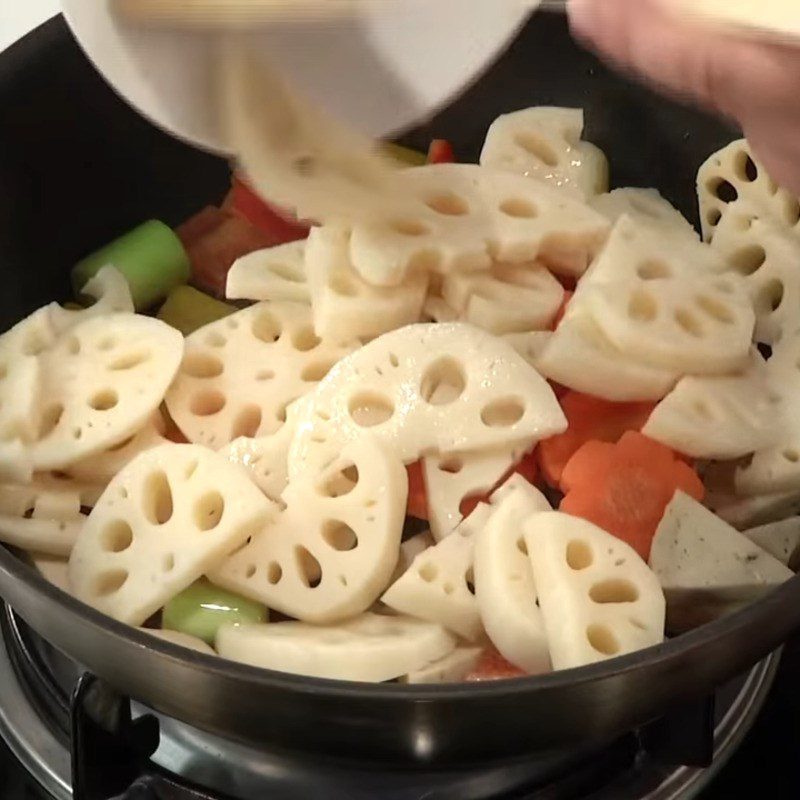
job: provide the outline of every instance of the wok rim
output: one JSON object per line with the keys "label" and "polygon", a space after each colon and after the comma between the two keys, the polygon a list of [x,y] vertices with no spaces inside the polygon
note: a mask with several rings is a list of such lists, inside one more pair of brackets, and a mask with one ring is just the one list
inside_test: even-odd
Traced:
{"label": "wok rim", "polygon": [[[432,684],[373,683],[309,677],[262,668],[191,650],[168,642],[107,616],[50,583],[32,566],[4,545],[0,545],[0,577],[21,583],[24,589],[44,596],[48,602],[57,603],[102,635],[154,651],[162,658],[200,670],[207,676],[232,678],[267,689],[314,697],[405,703],[463,702],[529,695],[566,689],[603,681],[633,673],[652,662],[680,663],[682,657],[692,651],[733,636],[772,618],[775,613],[784,612],[786,630],[800,629],[800,573],[734,613],[648,648],[581,667],[555,671],[540,675],[481,682]],[[36,47],[46,43],[45,37],[57,38],[62,35],[63,15],[58,13],[0,52],[0,73],[14,68],[14,60],[27,61]],[[790,636],[791,632],[775,645],[780,646]],[[798,608],[794,614],[785,614],[792,607]]]}

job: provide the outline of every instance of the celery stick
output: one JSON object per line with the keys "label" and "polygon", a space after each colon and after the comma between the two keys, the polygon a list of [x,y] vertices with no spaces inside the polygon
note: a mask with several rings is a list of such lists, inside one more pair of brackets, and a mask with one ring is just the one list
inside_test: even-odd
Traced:
{"label": "celery stick", "polygon": [[174,232],[162,222],[151,220],[141,225],[80,261],[72,270],[72,281],[74,293],[79,296],[84,285],[105,265],[112,265],[122,273],[128,282],[137,312],[146,310],[164,299],[175,286],[186,283],[190,274],[190,264],[188,256],[180,240]]}
{"label": "celery stick", "polygon": [[162,627],[196,637],[213,645],[218,627],[227,624],[260,623],[267,621],[267,609],[263,605],[249,600],[215,586],[205,579],[201,579],[170,600],[164,608],[162,615]]}
{"label": "celery stick", "polygon": [[170,294],[167,300],[158,312],[158,318],[180,331],[186,336],[205,325],[234,313],[237,309],[231,305],[215,299],[189,286],[178,286]]}

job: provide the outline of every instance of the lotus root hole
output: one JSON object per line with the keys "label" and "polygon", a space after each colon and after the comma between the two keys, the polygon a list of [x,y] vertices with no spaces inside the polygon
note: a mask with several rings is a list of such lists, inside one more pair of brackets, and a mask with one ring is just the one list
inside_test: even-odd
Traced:
{"label": "lotus root hole", "polygon": [[788,449],[783,452],[783,456],[785,460],[791,463],[797,463],[800,459],[800,453],[793,449]]}
{"label": "lotus root hole", "polygon": [[709,210],[706,216],[707,221],[710,227],[714,227],[718,225],[721,219],[722,215],[721,210],[714,208]]}
{"label": "lotus root hole", "polygon": [[636,602],[639,598],[639,592],[636,586],[627,580],[617,579],[609,579],[593,585],[590,590],[589,594],[592,601],[599,604],[620,603],[629,603]]}
{"label": "lotus root hole", "polygon": [[208,491],[196,503],[194,509],[194,522],[198,529],[202,531],[208,531],[217,527],[222,519],[225,507],[224,499],[218,491]]}
{"label": "lotus root hole", "polygon": [[54,403],[46,407],[42,414],[40,423],[39,438],[43,439],[52,433],[60,421],[64,411],[64,406],[58,403]]}
{"label": "lotus root hole", "polygon": [[164,573],[168,573],[172,571],[175,567],[175,557],[173,553],[168,553],[164,555],[162,562],[162,569]]}
{"label": "lotus root hole", "polygon": [[425,583],[432,583],[438,578],[438,569],[435,564],[428,562],[420,567],[418,571],[419,576]]}
{"label": "lotus root hole", "polygon": [[262,419],[262,411],[260,407],[256,405],[249,405],[242,409],[238,414],[232,428],[232,439],[241,437],[254,438],[257,434],[261,425]]}
{"label": "lotus root hole", "polygon": [[107,411],[112,409],[118,404],[119,400],[117,392],[112,389],[104,389],[94,394],[89,400],[89,406],[96,411]]}
{"label": "lotus root hole", "polygon": [[391,229],[395,232],[404,236],[413,237],[419,237],[430,233],[430,229],[424,224],[416,220],[395,220],[391,225]]}
{"label": "lotus root hole", "polygon": [[538,210],[533,204],[526,200],[521,198],[510,198],[502,202],[499,207],[500,211],[507,216],[519,219],[530,219],[535,218],[538,214]]}
{"label": "lotus root hole", "polygon": [[106,336],[97,341],[97,349],[101,351],[108,351],[112,349],[117,346],[117,341],[115,337],[111,336]]}
{"label": "lotus root hole", "polygon": [[349,414],[357,426],[364,428],[369,428],[378,426],[387,422],[391,419],[394,413],[394,405],[386,396],[373,392],[362,392],[355,393],[351,398],[348,406]]}
{"label": "lotus root hole", "polygon": [[169,521],[173,514],[173,498],[171,488],[166,474],[162,471],[156,471],[148,476],[143,487],[143,513],[150,523],[154,525],[162,525]]}
{"label": "lotus root hole", "polygon": [[519,398],[512,397],[495,400],[484,407],[481,413],[481,420],[487,427],[494,428],[506,428],[514,425],[521,420],[525,412],[525,403]]}
{"label": "lotus root hole", "polygon": [[333,549],[340,552],[345,552],[353,550],[358,546],[358,538],[355,532],[346,523],[336,520],[329,520],[324,523],[322,530],[322,539]]}
{"label": "lotus root hole", "polygon": [[254,337],[263,342],[268,343],[274,343],[279,339],[282,333],[282,326],[278,319],[270,312],[266,310],[261,310],[254,319],[252,325],[252,333]]}
{"label": "lotus root hole", "polygon": [[133,542],[133,532],[131,527],[125,520],[114,520],[104,527],[101,536],[101,546],[107,552],[118,553],[123,552],[129,548]]}
{"label": "lotus root hole", "polygon": [[322,577],[321,565],[308,549],[301,545],[295,546],[295,557],[300,580],[309,588],[316,588],[321,583]]}
{"label": "lotus root hole", "polygon": [[460,473],[464,466],[464,463],[462,459],[455,457],[449,457],[439,462],[438,467],[439,471],[449,474],[456,474]]}
{"label": "lotus root hole", "polygon": [[517,548],[523,555],[528,556],[528,551],[527,544],[524,537],[519,537],[517,540]]}
{"label": "lotus root hole", "polygon": [[226,406],[226,398],[222,393],[216,390],[202,390],[193,395],[190,405],[190,410],[193,415],[201,417],[212,416],[220,412]]}
{"label": "lotus root hole", "polygon": [[620,649],[619,643],[613,633],[607,626],[600,624],[592,624],[587,627],[586,633],[588,641],[592,648],[603,655],[612,656],[618,653]]}
{"label": "lotus root hole", "polygon": [[659,260],[647,260],[638,266],[637,273],[640,278],[645,281],[670,278],[672,275],[672,271],[668,264]]}
{"label": "lotus root hole", "polygon": [[755,306],[758,313],[767,313],[776,311],[780,306],[783,301],[784,295],[784,287],[782,282],[777,279],[772,279],[764,284],[759,290],[755,300]]}
{"label": "lotus root hole", "polygon": [[681,308],[676,311],[674,316],[675,320],[682,330],[688,334],[696,338],[702,338],[703,334],[703,329],[701,323],[692,312],[685,308]]}
{"label": "lotus root hole", "polygon": [[591,566],[594,560],[593,553],[591,547],[587,542],[580,540],[572,540],[567,544],[566,555],[566,560],[568,565],[572,570],[579,571],[587,568]]}
{"label": "lotus root hole", "polygon": [[332,498],[339,498],[347,495],[355,488],[358,483],[360,478],[357,466],[352,464],[348,466],[337,470],[332,475],[326,476],[322,484],[319,488],[320,493],[324,496]]}
{"label": "lotus root hole", "polygon": [[221,375],[224,370],[224,364],[220,358],[210,353],[204,352],[193,352],[187,354],[183,361],[181,368],[182,372],[190,377],[198,379],[206,379],[215,378]]}
{"label": "lotus root hole", "polygon": [[642,289],[637,289],[631,295],[629,300],[627,312],[630,319],[635,321],[646,322],[651,322],[655,320],[658,314],[658,306],[656,301],[651,293]]}
{"label": "lotus root hole", "polygon": [[109,365],[109,370],[114,371],[124,371],[132,369],[146,362],[150,357],[149,351],[140,350],[126,353],[113,360]]}
{"label": "lotus root hole", "polygon": [[446,595],[452,595],[455,590],[454,585],[450,582],[445,582],[443,586],[443,590]]}
{"label": "lotus root hole", "polygon": [[117,592],[121,589],[128,579],[129,575],[128,571],[124,569],[113,569],[102,572],[96,579],[95,584],[95,594],[99,597],[107,597]]}
{"label": "lotus root hole", "polygon": [[272,585],[278,584],[282,578],[283,572],[281,565],[275,561],[269,562],[266,572],[267,582]]}
{"label": "lotus root hole", "polygon": [[469,206],[462,198],[455,194],[450,192],[440,193],[427,199],[426,205],[437,213],[447,216],[463,216],[469,213]]}
{"label": "lotus root hole", "polygon": [[708,182],[707,187],[711,194],[722,202],[726,204],[735,202],[738,198],[738,192],[734,186],[727,180],[720,178],[713,178]]}
{"label": "lotus root hole", "polygon": [[743,247],[737,250],[729,256],[728,262],[735,271],[744,276],[748,276],[752,274],[762,267],[766,261],[767,255],[765,248],[757,244],[751,244]]}
{"label": "lotus root hole", "polygon": [[447,405],[454,402],[464,393],[466,386],[466,378],[464,370],[461,364],[451,357],[444,357],[437,360],[426,369],[421,379],[420,392],[423,399],[429,404],[438,406]]}
{"label": "lotus root hole", "polygon": [[735,170],[738,178],[743,181],[748,182],[753,182],[757,180],[759,173],[757,166],[749,154],[745,150],[741,150],[736,154],[734,164]]}
{"label": "lotus root hole", "polygon": [[470,594],[475,595],[475,586],[473,568],[471,567],[466,571],[464,579],[466,587]]}
{"label": "lotus root hole", "polygon": [[733,315],[730,310],[724,303],[713,297],[705,295],[699,295],[695,301],[698,307],[707,314],[710,318],[723,324],[731,324],[735,321]]}
{"label": "lotus root hole", "polygon": [[295,349],[300,352],[306,352],[314,349],[320,344],[321,340],[315,333],[311,326],[304,326],[293,334],[292,339],[292,344]]}

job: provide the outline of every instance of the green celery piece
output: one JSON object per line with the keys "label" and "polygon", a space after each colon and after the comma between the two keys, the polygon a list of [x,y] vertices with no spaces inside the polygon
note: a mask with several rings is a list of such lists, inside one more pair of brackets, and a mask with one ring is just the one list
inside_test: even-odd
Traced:
{"label": "green celery piece", "polygon": [[136,310],[144,311],[163,301],[174,287],[187,282],[190,275],[190,263],[189,258],[178,236],[165,224],[155,219],[141,225],[80,261],[72,270],[72,283],[75,294],[78,298],[84,286],[103,266],[112,265],[122,273],[128,282]]}
{"label": "green celery piece", "polygon": [[424,166],[427,162],[427,155],[420,152],[392,142],[385,142],[381,146],[385,155],[391,157],[401,165],[406,167],[419,166]]}
{"label": "green celery piece", "polygon": [[167,603],[162,612],[162,627],[199,638],[213,646],[218,628],[226,624],[262,623],[267,621],[268,615],[266,607],[234,593],[218,588],[205,579],[200,579]]}
{"label": "green celery piece", "polygon": [[167,300],[158,312],[158,318],[180,331],[186,336],[205,325],[223,318],[237,311],[235,307],[221,301],[217,300],[202,292],[189,286],[180,286],[172,290]]}

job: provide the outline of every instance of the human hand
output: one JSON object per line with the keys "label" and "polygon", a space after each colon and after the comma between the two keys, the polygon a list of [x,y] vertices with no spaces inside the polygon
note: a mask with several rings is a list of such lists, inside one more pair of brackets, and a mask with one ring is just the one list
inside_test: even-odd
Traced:
{"label": "human hand", "polygon": [[796,45],[771,41],[764,37],[744,37],[692,23],[671,13],[662,0],[568,0],[569,18],[573,35],[612,64],[653,84],[663,92],[698,104],[736,121],[742,129],[756,155],[776,182],[800,195],[800,42]]}

